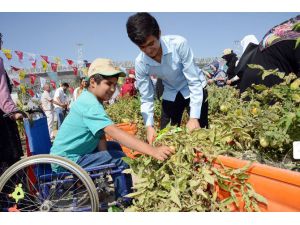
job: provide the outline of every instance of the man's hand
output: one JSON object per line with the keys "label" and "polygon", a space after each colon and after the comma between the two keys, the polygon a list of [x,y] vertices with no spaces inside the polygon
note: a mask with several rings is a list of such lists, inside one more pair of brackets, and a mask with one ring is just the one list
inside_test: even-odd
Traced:
{"label": "man's hand", "polygon": [[215,81],[211,79],[210,79],[207,81],[209,83],[207,84],[211,84]]}
{"label": "man's hand", "polygon": [[18,120],[23,119],[23,115],[20,113],[16,113],[10,116],[10,118],[14,120]]}
{"label": "man's hand", "polygon": [[232,81],[231,80],[227,80],[226,83],[227,85],[231,85]]}
{"label": "man's hand", "polygon": [[200,128],[200,125],[198,119],[194,118],[190,118],[186,125],[186,127],[187,127],[189,131],[193,131],[195,129]]}
{"label": "man's hand", "polygon": [[163,161],[165,160],[175,152],[175,151],[176,150],[169,147],[165,146],[162,146],[154,148],[154,154],[152,156],[157,159]]}
{"label": "man's hand", "polygon": [[146,130],[147,132],[147,140],[150,145],[152,144],[156,137],[156,133],[154,128],[151,126],[147,126]]}

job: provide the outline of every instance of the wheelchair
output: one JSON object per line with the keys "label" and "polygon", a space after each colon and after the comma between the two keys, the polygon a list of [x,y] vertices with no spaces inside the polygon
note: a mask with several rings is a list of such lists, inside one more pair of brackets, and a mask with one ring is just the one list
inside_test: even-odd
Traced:
{"label": "wheelchair", "polygon": [[[49,155],[51,144],[47,123],[47,119],[44,113],[41,109],[26,111],[30,115],[39,115],[35,120],[29,119],[24,112],[24,125],[26,136],[27,156],[9,167],[0,177],[0,203],[1,211],[18,212],[30,212],[34,211],[51,212],[74,212],[93,211],[91,212],[107,211],[113,207],[121,208],[129,204],[130,199],[125,197],[126,194],[117,193],[114,180],[117,179],[117,184],[126,187],[126,178],[127,174],[123,173],[124,168],[119,168],[114,164],[110,164],[84,169],[75,163],[65,158],[58,156]],[[60,168],[54,172],[52,168]],[[5,115],[10,117],[10,114]]]}

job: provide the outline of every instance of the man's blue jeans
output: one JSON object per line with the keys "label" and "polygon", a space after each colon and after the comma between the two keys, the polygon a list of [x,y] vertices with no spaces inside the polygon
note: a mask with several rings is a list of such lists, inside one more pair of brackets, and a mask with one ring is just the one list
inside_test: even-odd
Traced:
{"label": "man's blue jeans", "polygon": [[55,108],[55,111],[57,119],[57,124],[58,122],[57,129],[61,126],[61,125],[63,121],[65,116],[64,113],[63,109],[61,108]]}
{"label": "man's blue jeans", "polygon": [[[107,164],[114,163],[117,167],[121,167],[125,169],[129,168],[128,164],[125,163],[121,158],[126,156],[123,152],[121,147],[119,143],[112,141],[108,141],[107,144],[107,151],[100,151],[97,149],[93,152],[89,154],[87,154],[78,159],[77,164],[81,166],[82,168],[86,169],[90,167],[93,167]],[[130,174],[121,174],[119,175],[113,176],[115,188],[116,188],[116,198],[122,197],[132,192],[132,179]],[[125,178],[125,185],[124,182],[124,176]]]}

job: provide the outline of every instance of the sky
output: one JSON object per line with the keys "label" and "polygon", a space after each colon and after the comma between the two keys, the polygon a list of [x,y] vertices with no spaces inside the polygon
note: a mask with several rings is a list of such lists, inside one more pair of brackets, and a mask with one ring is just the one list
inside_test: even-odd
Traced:
{"label": "sky", "polygon": [[[3,48],[23,51],[40,55],[55,56],[63,58],[77,59],[77,43],[83,43],[83,58],[91,61],[96,58],[101,57],[109,58],[118,61],[134,60],[140,50],[129,40],[126,31],[126,22],[128,17],[134,13],[125,12],[107,13],[103,12],[93,13],[89,12],[83,13],[76,12],[60,13],[36,13],[32,12],[26,13],[19,12],[15,13],[9,12],[0,12],[0,31],[3,35]],[[157,12],[152,14],[157,20],[163,35],[172,34],[180,35],[186,38],[194,53],[196,58],[220,56],[225,48],[235,48],[234,41],[240,41],[245,35],[254,34],[260,40],[267,31],[274,26],[290,18],[295,16],[300,13],[287,12],[283,13],[278,12],[266,13],[233,13],[227,12],[207,13],[203,12],[193,13]]]}

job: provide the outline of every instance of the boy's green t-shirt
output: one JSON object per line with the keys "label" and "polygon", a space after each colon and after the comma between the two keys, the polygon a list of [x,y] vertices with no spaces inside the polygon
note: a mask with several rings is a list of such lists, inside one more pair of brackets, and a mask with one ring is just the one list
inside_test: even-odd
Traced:
{"label": "boy's green t-shirt", "polygon": [[51,155],[58,155],[69,159],[75,162],[77,162],[80,157],[86,154],[93,152],[96,148],[102,135],[104,134],[103,128],[109,125],[112,125],[113,123],[106,113],[103,106],[91,92],[85,90],[73,104],[69,113],[63,122],[59,129],[56,137],[50,152]]}

